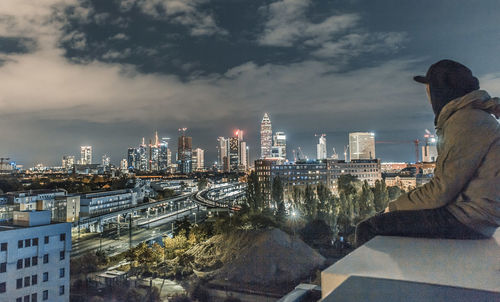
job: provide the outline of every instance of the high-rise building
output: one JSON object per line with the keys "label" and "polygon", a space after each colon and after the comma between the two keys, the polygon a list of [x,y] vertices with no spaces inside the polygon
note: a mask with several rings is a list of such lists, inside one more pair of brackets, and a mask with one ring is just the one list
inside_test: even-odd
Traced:
{"label": "high-rise building", "polygon": [[321,134],[319,137],[319,142],[317,145],[317,158],[318,160],[322,160],[327,159],[327,149],[326,140],[326,136],[325,134]]}
{"label": "high-rise building", "polygon": [[271,157],[274,158],[286,159],[287,154],[286,153],[286,137],[285,133],[281,131],[276,131],[273,137],[273,144],[272,148]]}
{"label": "high-rise building", "polygon": [[228,159],[228,153],[229,155],[228,148],[229,144],[227,139],[223,137],[218,137],[217,142],[217,167],[219,171],[227,171],[229,165],[226,166],[226,162]]}
{"label": "high-rise building", "polygon": [[239,165],[239,149],[240,151],[239,140],[237,136],[235,137],[231,137],[229,140],[229,166],[231,171],[238,171]]}
{"label": "high-rise building", "polygon": [[201,171],[205,170],[204,157],[204,150],[200,148],[197,148],[193,150],[193,158],[192,156],[193,164],[193,171]]}
{"label": "high-rise building", "polygon": [[159,148],[159,170],[164,171],[168,169],[171,165],[171,152],[169,148],[168,147],[168,142],[169,138],[162,138]]}
{"label": "high-rise building", "polygon": [[353,133],[349,133],[349,146],[350,160],[356,160],[360,159],[365,160],[376,159],[375,148],[375,134],[371,132],[355,132]]}
{"label": "high-rise building", "polygon": [[83,165],[87,165],[92,164],[92,146],[81,146],[81,156],[80,163]]}
{"label": "high-rise building", "polygon": [[240,159],[239,157],[240,163],[240,167],[241,165],[242,170],[246,170],[248,167],[248,161],[247,152],[248,148],[245,141],[240,141],[240,146],[239,153]]}
{"label": "high-rise building", "polygon": [[437,147],[436,145],[437,141],[434,135],[429,134],[428,132],[425,136],[425,144],[422,148],[422,162],[435,162],[437,158]]}
{"label": "high-rise building", "polygon": [[108,155],[104,154],[102,157],[102,166],[105,167],[109,167],[110,165],[110,157]]}
{"label": "high-rise building", "polygon": [[67,155],[62,157],[62,168],[66,170],[70,170],[73,169],[73,165],[75,164],[75,156]]}
{"label": "high-rise building", "polygon": [[142,141],[142,143],[137,150],[136,159],[138,162],[137,164],[139,172],[140,171],[147,171],[148,169],[148,157],[147,146],[145,142],[145,138],[143,136]]}
{"label": "high-rise building", "polygon": [[12,221],[0,227],[0,254],[2,258],[0,265],[0,301],[40,301],[63,302],[69,301],[70,281],[71,227],[71,223],[51,223],[51,211],[14,211]]}
{"label": "high-rise building", "polygon": [[192,138],[185,135],[185,128],[182,129],[182,135],[178,139],[178,161],[179,169],[181,173],[187,174],[192,172]]}
{"label": "high-rise building", "polygon": [[267,113],[265,113],[261,123],[260,136],[261,134],[261,158],[269,158],[273,155],[271,155],[272,147],[272,127],[270,119]]}
{"label": "high-rise building", "polygon": [[120,163],[120,169],[123,173],[124,172],[128,171],[129,166],[128,163],[128,159],[122,159]]}

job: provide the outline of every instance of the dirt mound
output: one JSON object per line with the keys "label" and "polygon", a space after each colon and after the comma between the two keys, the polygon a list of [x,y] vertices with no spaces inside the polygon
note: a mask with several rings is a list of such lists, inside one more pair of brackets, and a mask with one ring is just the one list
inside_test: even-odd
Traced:
{"label": "dirt mound", "polygon": [[261,284],[265,285],[278,284],[299,280],[310,274],[315,269],[322,265],[325,260],[322,256],[297,237],[291,236],[278,229],[242,231],[229,235],[219,235],[213,237],[204,243],[195,246],[186,252],[193,258],[192,264],[197,271],[211,271],[217,280],[227,280],[232,283]]}

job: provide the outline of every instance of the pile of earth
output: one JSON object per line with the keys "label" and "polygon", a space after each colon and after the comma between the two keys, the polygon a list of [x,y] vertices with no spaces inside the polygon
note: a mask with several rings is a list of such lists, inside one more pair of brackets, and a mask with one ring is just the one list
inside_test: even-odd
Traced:
{"label": "pile of earth", "polygon": [[208,240],[193,247],[187,251],[186,255],[190,260],[194,272],[200,275],[209,275],[217,280],[228,281],[232,283],[257,284],[267,285],[287,283],[300,280],[308,276],[316,269],[324,264],[325,258],[305,243],[297,236],[291,236],[279,229],[274,228],[262,230],[239,231],[229,235],[220,235],[214,236]]}

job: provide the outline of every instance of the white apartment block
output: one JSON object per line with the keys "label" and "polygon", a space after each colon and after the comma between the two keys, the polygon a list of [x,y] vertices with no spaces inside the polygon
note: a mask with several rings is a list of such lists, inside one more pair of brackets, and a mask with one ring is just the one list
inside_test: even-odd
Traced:
{"label": "white apartment block", "polygon": [[45,301],[56,302],[69,301],[70,279],[71,223],[62,223],[50,224],[50,211],[15,211],[13,222],[0,224],[0,301],[11,302],[32,302]]}

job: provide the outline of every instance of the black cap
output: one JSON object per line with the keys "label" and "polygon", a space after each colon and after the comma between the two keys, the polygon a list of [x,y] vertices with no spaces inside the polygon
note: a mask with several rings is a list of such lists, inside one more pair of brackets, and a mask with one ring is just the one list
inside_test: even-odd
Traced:
{"label": "black cap", "polygon": [[477,78],[473,76],[471,70],[465,66],[455,61],[445,59],[431,65],[425,76],[415,76],[414,80],[420,83],[429,84],[437,88],[461,88],[474,90],[479,89],[479,82]]}

